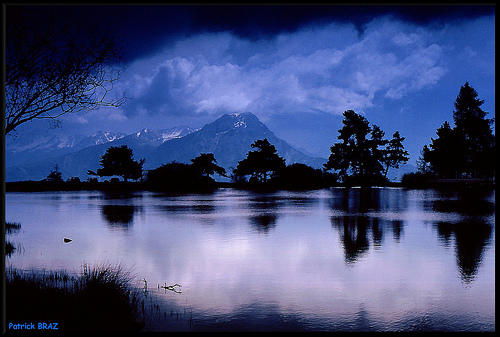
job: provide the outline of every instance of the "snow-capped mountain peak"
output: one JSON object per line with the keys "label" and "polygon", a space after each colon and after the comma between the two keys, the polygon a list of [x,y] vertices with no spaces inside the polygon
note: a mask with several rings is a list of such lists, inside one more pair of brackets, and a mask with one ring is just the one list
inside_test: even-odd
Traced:
{"label": "snow-capped mountain peak", "polygon": [[[79,139],[70,140],[56,139],[59,135],[49,134],[35,136],[29,139],[25,137],[19,138],[6,146],[6,181],[40,180],[46,177],[55,164],[59,165],[64,178],[73,177],[78,177],[82,180],[88,179],[87,170],[94,170],[99,167],[99,159],[109,146],[119,145],[126,145],[132,149],[136,159],[142,158],[146,160],[144,170],[154,169],[163,164],[173,161],[189,163],[191,159],[202,153],[213,153],[219,165],[229,170],[245,157],[248,151],[252,150],[251,145],[255,140],[267,138],[276,148],[278,152],[288,163],[300,162],[316,167],[323,164],[326,159],[308,157],[293,148],[284,141],[278,138],[254,115],[250,113],[240,113],[238,114],[227,114],[199,129],[195,129],[187,127],[175,127],[168,129],[152,129],[146,128],[127,135],[121,133],[105,132],[99,131],[90,136],[83,136]],[[42,149],[45,144],[66,144],[61,148]],[[51,142],[42,142],[40,136],[55,137]],[[14,151],[17,140],[17,150],[30,147],[30,150]]]}
{"label": "snow-capped mountain peak", "polygon": [[93,140],[94,145],[98,145],[103,144],[108,142],[112,142],[118,139],[125,137],[125,134],[121,133],[118,133],[108,132],[99,131],[93,134],[89,137]]}
{"label": "snow-capped mountain peak", "polygon": [[138,132],[133,135],[135,138],[156,143],[160,144],[171,139],[178,138],[182,137],[192,132],[196,131],[196,129],[193,129],[186,126],[179,127],[175,127],[168,129],[149,129],[145,128]]}

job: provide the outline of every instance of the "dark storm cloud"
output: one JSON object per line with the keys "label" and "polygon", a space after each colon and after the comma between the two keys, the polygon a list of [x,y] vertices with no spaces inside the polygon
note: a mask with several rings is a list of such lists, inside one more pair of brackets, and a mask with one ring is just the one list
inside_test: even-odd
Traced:
{"label": "dark storm cloud", "polygon": [[241,5],[236,6],[224,5],[210,5],[208,6],[140,6],[136,7],[126,6],[112,7],[100,10],[101,20],[112,20],[112,26],[121,27],[116,30],[126,33],[127,47],[126,53],[129,58],[133,58],[142,54],[151,52],[161,45],[174,41],[177,36],[185,37],[194,34],[206,32],[230,32],[241,38],[253,40],[272,37],[277,34],[293,32],[305,26],[323,24],[331,22],[353,23],[360,32],[364,25],[371,21],[376,16],[391,15],[395,18],[417,24],[442,23],[446,21],[467,19],[494,13],[494,6],[371,6],[363,5],[355,6],[289,5],[285,6],[269,5],[263,6]]}
{"label": "dark storm cloud", "polygon": [[352,23],[359,29],[375,17],[386,15],[391,15],[395,18],[417,24],[428,24],[434,22],[440,22],[473,18],[494,13],[494,6],[483,6],[405,5],[397,6],[381,5],[270,5],[268,6],[196,6],[189,9],[193,29],[206,29],[212,31],[228,30],[241,37],[252,38],[260,38],[285,32],[291,32],[310,24],[324,24],[333,21],[347,23]]}
{"label": "dark storm cloud", "polygon": [[[207,32],[229,32],[241,38],[253,40],[267,38],[282,33],[289,33],[309,25],[321,25],[333,22],[353,24],[359,31],[375,17],[389,15],[397,19],[416,24],[442,23],[479,17],[493,14],[495,9],[494,5],[474,6],[432,5],[403,5],[397,6],[381,5],[209,5],[61,5],[57,6],[26,6],[26,9],[43,16],[49,11],[53,12],[54,16],[59,23],[73,25],[81,23],[106,27],[119,36],[122,42],[124,55],[128,60],[153,53],[159,48],[175,42],[176,38],[182,38],[195,34]],[[7,8],[7,19],[10,12]]]}
{"label": "dark storm cloud", "polygon": [[[424,143],[434,136],[436,128],[445,120],[450,120],[454,100],[460,86],[469,81],[485,100],[486,111],[494,115],[495,23],[494,6],[200,6],[83,6],[47,6],[61,24],[87,24],[109,29],[120,36],[128,66],[109,94],[119,96],[123,93],[130,99],[120,108],[103,108],[83,114],[64,116],[65,126],[79,129],[135,132],[143,128],[164,128],[181,125],[200,127],[227,112],[253,112],[284,139],[326,157],[344,110],[351,109],[366,116],[389,133],[399,129],[407,138],[410,152],[416,159]],[[36,14],[42,15],[41,7],[27,6]],[[329,130],[333,132],[329,137],[317,130]]]}

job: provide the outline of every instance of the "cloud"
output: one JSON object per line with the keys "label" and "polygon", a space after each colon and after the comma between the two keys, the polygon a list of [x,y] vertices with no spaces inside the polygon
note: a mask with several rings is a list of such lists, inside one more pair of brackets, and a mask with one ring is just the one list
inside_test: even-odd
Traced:
{"label": "cloud", "polygon": [[225,112],[236,112],[251,111],[264,117],[274,113],[319,112],[342,114],[345,109],[352,109],[362,112],[374,105],[374,99],[378,94],[389,99],[400,99],[411,93],[436,84],[447,73],[443,60],[443,48],[433,40],[434,31],[387,18],[373,20],[365,28],[362,34],[351,24],[334,24],[312,27],[291,33],[281,34],[271,38],[249,41],[227,33],[207,33],[184,39],[148,60],[138,60],[130,68],[126,79],[122,84],[134,98],[123,107],[129,116],[142,111],[152,114],[162,114],[175,116],[216,115]]}

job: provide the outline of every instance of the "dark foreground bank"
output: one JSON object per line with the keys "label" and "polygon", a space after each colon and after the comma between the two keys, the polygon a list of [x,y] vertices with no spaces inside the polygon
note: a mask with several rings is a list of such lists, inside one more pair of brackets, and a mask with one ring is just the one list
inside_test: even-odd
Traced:
{"label": "dark foreground bank", "polygon": [[141,318],[144,301],[139,290],[131,286],[130,282],[132,278],[129,272],[125,271],[120,267],[104,265],[91,268],[84,266],[80,275],[71,275],[64,271],[23,271],[13,268],[6,268],[6,332],[12,334],[22,332],[37,335],[43,332],[91,331],[139,331],[144,328],[145,324]]}

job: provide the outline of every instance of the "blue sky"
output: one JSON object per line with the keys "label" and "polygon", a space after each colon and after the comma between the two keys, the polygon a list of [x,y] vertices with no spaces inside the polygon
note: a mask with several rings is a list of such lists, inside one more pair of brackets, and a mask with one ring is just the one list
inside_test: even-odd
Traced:
{"label": "blue sky", "polygon": [[[453,105],[461,87],[467,80],[485,102],[483,108],[491,119],[495,114],[495,23],[494,6],[228,6],[140,6],[136,7],[124,6],[65,6],[54,9],[61,21],[76,22],[83,20],[112,28],[120,36],[128,66],[110,94],[119,96],[124,93],[130,99],[120,108],[104,108],[94,111],[67,115],[62,118],[62,129],[54,132],[73,132],[90,133],[98,130],[131,133],[144,128],[166,128],[183,125],[199,128],[226,113],[253,112],[278,136],[296,147],[315,155],[328,156],[330,146],[336,142],[344,110],[351,109],[362,114],[372,123],[380,126],[389,139],[396,130],[406,137],[405,146],[411,156],[410,163],[415,164],[421,150],[444,121],[452,122]],[[38,123],[28,123],[18,132],[46,125]]]}

